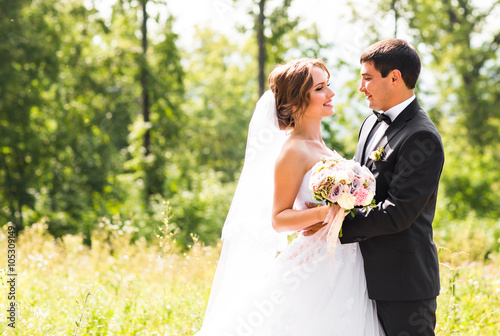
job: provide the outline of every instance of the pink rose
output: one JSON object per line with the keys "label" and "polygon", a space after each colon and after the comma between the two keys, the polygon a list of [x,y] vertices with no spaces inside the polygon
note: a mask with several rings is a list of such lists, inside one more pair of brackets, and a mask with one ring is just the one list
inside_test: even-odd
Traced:
{"label": "pink rose", "polygon": [[370,204],[373,198],[373,193],[369,190],[365,188],[361,188],[353,195],[356,199],[355,204],[359,206],[366,206]]}

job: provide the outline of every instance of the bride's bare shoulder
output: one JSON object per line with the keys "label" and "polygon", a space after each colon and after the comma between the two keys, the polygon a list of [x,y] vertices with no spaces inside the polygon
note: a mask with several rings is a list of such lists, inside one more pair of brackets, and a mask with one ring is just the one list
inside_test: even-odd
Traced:
{"label": "bride's bare shoulder", "polygon": [[289,138],[283,145],[281,152],[277,159],[276,164],[276,168],[281,169],[291,168],[296,171],[300,171],[301,167],[305,172],[308,160],[310,153],[306,145],[304,140],[298,139]]}

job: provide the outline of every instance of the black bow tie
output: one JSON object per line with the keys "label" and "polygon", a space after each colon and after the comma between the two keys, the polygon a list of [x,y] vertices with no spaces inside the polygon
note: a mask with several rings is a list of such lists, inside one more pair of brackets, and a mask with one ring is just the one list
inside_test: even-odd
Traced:
{"label": "black bow tie", "polygon": [[389,116],[385,115],[385,113],[380,113],[376,111],[373,111],[378,120],[378,122],[382,122],[383,121],[388,125],[390,125],[392,121],[391,120]]}

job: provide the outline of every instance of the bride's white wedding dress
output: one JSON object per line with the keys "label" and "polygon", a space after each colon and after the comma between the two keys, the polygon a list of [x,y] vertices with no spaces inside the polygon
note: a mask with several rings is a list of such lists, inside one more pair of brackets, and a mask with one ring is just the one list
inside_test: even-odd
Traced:
{"label": "bride's white wedding dress", "polygon": [[[328,335],[345,336],[373,336],[384,335],[377,318],[375,303],[368,298],[362,256],[357,243],[343,245],[338,242],[333,262],[330,261],[326,253],[326,230],[322,229],[314,235],[306,237],[300,234],[282,252],[275,260],[273,267],[261,283],[256,284],[240,295],[224,313],[212,319],[211,324],[205,324],[198,335],[231,336],[241,335],[266,336],[324,336]],[[305,201],[313,201],[309,187],[310,170],[304,177],[294,205],[295,209],[305,209]]]}

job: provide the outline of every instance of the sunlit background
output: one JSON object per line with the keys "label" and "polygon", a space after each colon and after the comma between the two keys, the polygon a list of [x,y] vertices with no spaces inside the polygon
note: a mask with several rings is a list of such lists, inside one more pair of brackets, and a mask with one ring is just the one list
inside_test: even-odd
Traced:
{"label": "sunlit background", "polygon": [[[0,225],[0,250],[6,250],[7,222],[17,227],[19,264],[18,329],[5,325],[7,296],[0,293],[0,333],[8,335],[190,335],[200,328],[220,247],[220,234],[242,166],[248,123],[268,75],[276,64],[298,57],[322,57],[331,71],[336,115],[323,122],[324,142],[348,158],[354,154],[359,126],[370,111],[359,91],[359,55],[374,41],[395,36],[407,40],[418,48],[424,64],[416,95],[442,135],[446,156],[434,226],[440,254],[443,291],[439,298],[438,335],[499,335],[500,258],[500,145],[500,2],[496,0],[333,0],[171,0],[0,0]],[[264,5],[262,26],[258,25],[259,3]],[[5,293],[6,270],[0,269],[2,288]],[[257,34],[262,34],[260,59]]]}

